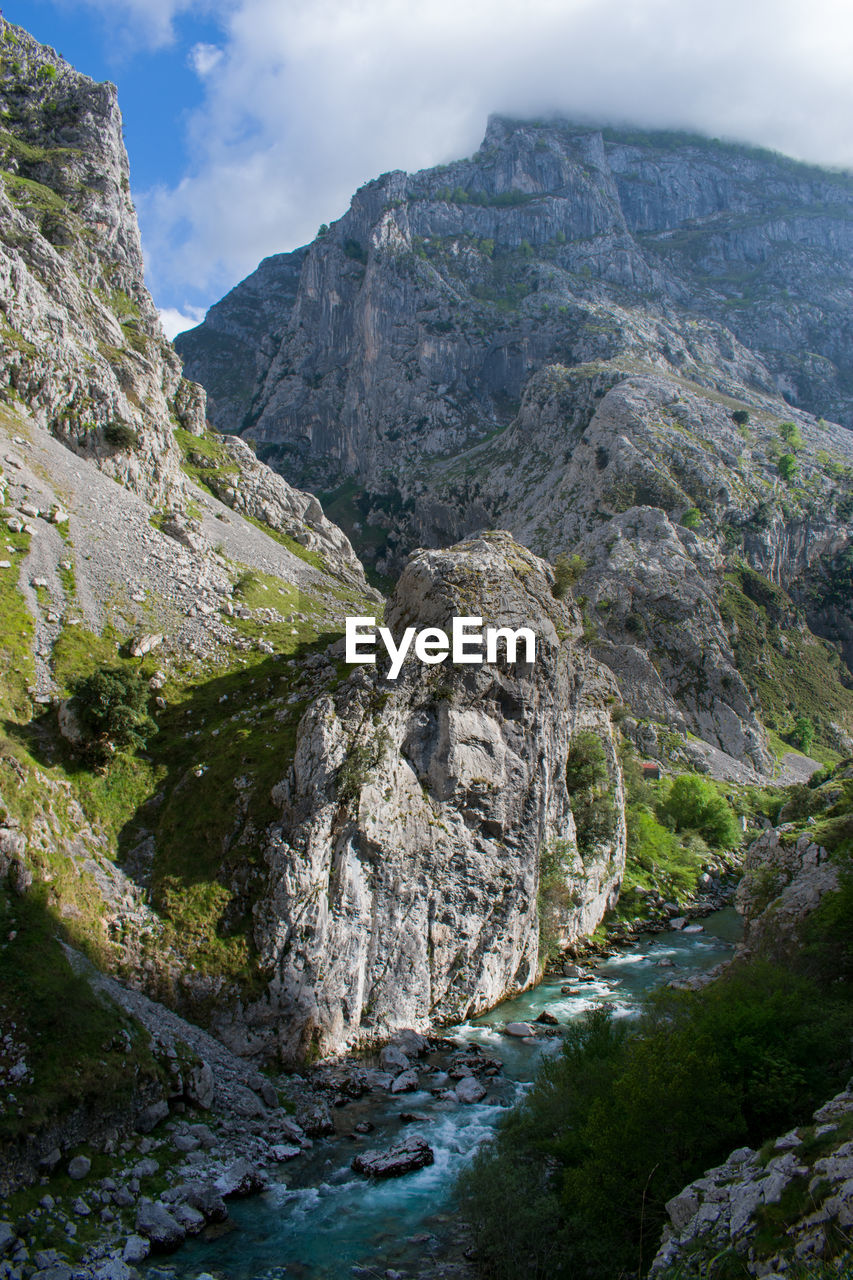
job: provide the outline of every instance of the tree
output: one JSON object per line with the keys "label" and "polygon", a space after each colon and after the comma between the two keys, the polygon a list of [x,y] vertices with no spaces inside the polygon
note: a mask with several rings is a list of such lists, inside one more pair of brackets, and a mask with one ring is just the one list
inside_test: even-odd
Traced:
{"label": "tree", "polygon": [[812,747],[815,735],[815,726],[809,717],[800,715],[796,720],[789,736],[791,743],[803,752],[808,753]]}
{"label": "tree", "polygon": [[556,558],[554,565],[554,584],[552,588],[552,593],[557,600],[564,598],[570,587],[576,583],[585,571],[587,566],[583,558],[576,554],[570,557],[565,553],[561,553]]}
{"label": "tree", "polygon": [[710,844],[716,847],[731,847],[739,843],[740,829],[734,812],[724,797],[720,795],[712,782],[694,775],[684,774],[674,780],[668,796],[662,807],[662,815],[669,820],[677,831],[695,830]]}
{"label": "tree", "polygon": [[77,678],[71,686],[76,716],[84,736],[85,750],[99,760],[107,759],[116,750],[126,750],[144,747],[149,736],[157,731],[157,727],[147,713],[149,691],[145,679],[137,670],[118,666],[100,668],[90,675]]}
{"label": "tree", "polygon": [[749,415],[748,410],[740,409],[732,412],[731,416],[732,420],[737,426],[742,427],[748,423],[749,419]]}
{"label": "tree", "polygon": [[802,446],[803,442],[801,433],[797,425],[791,421],[783,421],[779,427],[779,434],[784,441],[794,450]]}
{"label": "tree", "polygon": [[792,481],[799,469],[796,457],[793,453],[787,453],[780,456],[778,463],[779,472],[783,479],[788,483]]}

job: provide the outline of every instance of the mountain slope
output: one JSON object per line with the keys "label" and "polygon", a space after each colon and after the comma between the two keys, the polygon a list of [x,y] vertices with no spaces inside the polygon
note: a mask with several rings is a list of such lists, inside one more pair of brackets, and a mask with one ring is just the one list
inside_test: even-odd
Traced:
{"label": "mountain slope", "polygon": [[[177,343],[191,372],[205,384],[216,424],[254,440],[271,463],[318,491],[378,574],[393,575],[412,546],[446,546],[483,527],[504,527],[541,556],[577,556],[576,589],[598,657],[611,665],[635,718],[698,737],[730,757],[727,777],[773,770],[765,729],[784,733],[805,716],[826,748],[846,752],[853,729],[849,570],[853,507],[853,432],[816,414],[850,420],[847,334],[851,315],[851,179],[778,156],[685,135],[651,135],[494,118],[474,158],[413,175],[388,173],[355,193],[350,210],[306,248],[267,259]],[[638,736],[648,744],[663,741],[655,728]],[[790,646],[775,643],[779,629],[791,632]]]}

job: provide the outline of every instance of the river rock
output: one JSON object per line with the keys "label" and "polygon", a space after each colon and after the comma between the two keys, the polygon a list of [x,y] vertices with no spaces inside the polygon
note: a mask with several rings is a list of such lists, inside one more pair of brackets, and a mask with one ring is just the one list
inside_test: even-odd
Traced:
{"label": "river rock", "polygon": [[400,1048],[409,1059],[426,1056],[430,1047],[429,1040],[418,1032],[410,1028],[404,1028],[393,1035],[390,1044]]}
{"label": "river rock", "polygon": [[186,1232],[184,1228],[162,1203],[149,1200],[142,1200],[139,1205],[136,1217],[136,1232],[148,1239],[153,1249],[164,1252],[172,1251],[184,1241]]}
{"label": "river rock", "polygon": [[357,1155],[352,1163],[353,1170],[371,1177],[380,1178],[398,1177],[434,1163],[434,1152],[424,1138],[413,1136],[384,1152]]}
{"label": "river rock", "polygon": [[390,1091],[394,1094],[413,1091],[418,1088],[418,1078],[417,1073],[413,1070],[409,1069],[401,1073],[393,1080]]}
{"label": "river rock", "polygon": [[411,1064],[408,1057],[397,1044],[388,1044],[382,1048],[379,1059],[381,1068],[386,1071],[403,1072],[409,1070]]}
{"label": "river rock", "polygon": [[530,1037],[535,1035],[535,1030],[529,1023],[523,1022],[512,1022],[507,1024],[504,1029],[505,1034],[515,1037]]}
{"label": "river rock", "polygon": [[242,1157],[231,1163],[225,1171],[216,1180],[214,1185],[223,1198],[241,1198],[260,1193],[266,1189],[267,1180],[262,1171],[248,1160]]}
{"label": "river rock", "polygon": [[149,1241],[144,1236],[134,1234],[128,1237],[124,1247],[122,1256],[125,1261],[131,1265],[134,1265],[145,1260],[149,1255],[151,1246]]}
{"label": "river rock", "polygon": [[546,1009],[543,1009],[535,1020],[537,1023],[551,1026],[555,1026],[559,1025],[559,1021],[556,1016]]}
{"label": "river rock", "polygon": [[228,1216],[228,1211],[224,1199],[217,1186],[213,1182],[193,1181],[179,1185],[177,1189],[181,1199],[194,1209],[203,1214],[206,1221],[214,1223],[224,1222]]}
{"label": "river rock", "polygon": [[468,1105],[477,1103],[485,1097],[487,1090],[475,1076],[470,1076],[461,1080],[456,1084],[454,1092],[460,1103]]}

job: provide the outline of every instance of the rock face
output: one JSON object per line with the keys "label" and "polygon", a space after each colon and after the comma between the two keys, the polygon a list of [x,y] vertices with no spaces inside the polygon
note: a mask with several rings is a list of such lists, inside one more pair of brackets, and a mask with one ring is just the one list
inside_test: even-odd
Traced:
{"label": "rock face", "polygon": [[194,433],[204,429],[205,393],[182,378],[180,362],[162,333],[156,309],[145,287],[139,232],[129,190],[129,175],[115,86],[93,83],[19,28],[2,20],[0,30],[4,50],[0,86],[3,127],[0,131],[0,294],[3,310],[2,381],[27,403],[39,421],[71,447],[152,501],[163,502],[181,487],[178,452],[172,440],[175,420]]}
{"label": "rock face", "polygon": [[[735,1150],[724,1164],[710,1170],[667,1203],[671,1224],[651,1269],[651,1275],[678,1271],[681,1263],[701,1270],[701,1264],[729,1251],[738,1256],[742,1274],[760,1276],[780,1274],[795,1266],[812,1266],[837,1255],[839,1238],[845,1241],[853,1222],[853,1143],[848,1139],[853,1102],[850,1086],[814,1113],[814,1125],[796,1129],[778,1139],[768,1160],[749,1148]],[[776,1228],[756,1233],[763,1217]],[[788,1208],[780,1224],[783,1198]]]}
{"label": "rock face", "polygon": [[[255,934],[263,968],[273,974],[266,997],[244,1011],[245,1025],[219,1028],[258,1046],[276,1047],[285,1061],[387,1036],[397,1029],[463,1019],[532,984],[538,974],[540,912],[546,887],[555,933],[565,942],[592,929],[615,899],[625,858],[621,779],[608,717],[615,686],[579,645],[577,613],[553,597],[551,568],[502,534],[491,534],[443,551],[414,554],[401,578],[386,617],[394,636],[407,625],[449,627],[452,616],[479,615],[498,626],[530,626],[537,635],[536,662],[476,666],[427,666],[410,657],[397,681],[386,678],[381,665],[359,667],[334,694],[317,700],[301,721],[293,768],[272,794],[282,818],[268,833],[269,884],[256,913]],[[598,737],[615,803],[607,835],[579,856],[566,771],[569,746],[578,731]],[[543,861],[551,868],[548,887],[541,872]]]}
{"label": "rock face", "polygon": [[[585,127],[566,121],[532,123],[493,117],[476,156],[432,171],[388,173],[358,190],[347,213],[309,247],[268,259],[177,343],[189,369],[209,390],[212,417],[221,430],[248,431],[277,450],[304,483],[404,468],[417,456],[457,450],[510,419],[531,372],[555,360],[574,365],[636,355],[688,378],[712,368],[720,389],[745,382],[829,417],[850,421],[853,408],[843,372],[850,362],[852,198],[847,179],[772,155],[683,135],[646,135]],[[798,293],[779,304],[778,290]]]}
{"label": "rock face", "polygon": [[[336,491],[335,514],[380,572],[396,573],[413,546],[446,546],[484,527],[504,527],[539,555],[578,554],[589,567],[576,588],[588,601],[600,649],[634,715],[698,737],[733,763],[710,757],[718,773],[748,781],[772,766],[762,726],[784,729],[790,707],[814,717],[823,696],[804,709],[793,690],[813,663],[815,635],[831,641],[853,662],[850,564],[853,433],[824,418],[853,423],[845,340],[853,288],[848,247],[853,239],[853,196],[847,179],[767,154],[686,136],[599,131],[562,121],[534,124],[495,118],[473,159],[412,175],[389,173],[358,191],[347,214],[307,248],[268,259],[178,342],[189,372],[205,385],[216,425],[255,439],[263,456],[310,489]],[[775,684],[792,685],[774,705],[740,619],[724,613],[725,575],[743,564],[789,593],[787,616],[772,621],[797,633],[801,655],[781,650]],[[853,698],[838,688],[824,740],[838,747],[853,733]]]}
{"label": "rock face", "polygon": [[739,953],[781,954],[789,947],[804,919],[818,907],[824,895],[839,887],[839,864],[808,835],[784,828],[770,828],[749,847],[744,863],[744,874],[737,891],[736,907],[747,922]]}

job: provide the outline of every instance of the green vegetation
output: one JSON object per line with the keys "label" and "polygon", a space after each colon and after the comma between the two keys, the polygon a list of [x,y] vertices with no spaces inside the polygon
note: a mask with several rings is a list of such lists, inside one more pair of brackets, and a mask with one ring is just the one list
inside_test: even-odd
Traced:
{"label": "green vegetation", "polygon": [[712,781],[695,775],[685,774],[674,779],[662,807],[662,812],[677,832],[694,831],[712,846],[719,848],[730,848],[739,843],[741,834],[734,812]]}
{"label": "green vegetation", "polygon": [[815,732],[814,726],[809,716],[797,716],[790,734],[790,739],[793,745],[806,754],[810,751],[814,740]]}
{"label": "green vegetation", "polygon": [[721,614],[730,631],[737,668],[755,697],[763,724],[784,735],[790,733],[797,717],[807,717],[815,728],[813,751],[834,745],[829,725],[834,722],[853,730],[853,691],[845,685],[846,671],[836,649],[810,632],[786,591],[742,564],[726,576],[720,600]]}
{"label": "green vegetation", "polygon": [[577,554],[570,556],[564,552],[556,557],[554,564],[554,583],[552,591],[555,598],[562,599],[568,594],[570,588],[577,583],[585,571],[587,566],[583,558]]}
{"label": "green vegetation", "polygon": [[104,439],[106,443],[120,451],[127,452],[138,449],[140,445],[140,438],[138,432],[127,423],[115,422],[106,425],[103,431]]}
{"label": "green vegetation", "polygon": [[119,666],[101,668],[90,675],[77,678],[71,685],[75,711],[79,724],[85,735],[85,750],[100,763],[117,751],[143,748],[151,734],[157,732],[157,727],[147,713],[149,694],[147,683],[138,671]]}
{"label": "green vegetation", "polygon": [[683,527],[693,530],[699,528],[702,522],[702,513],[697,507],[691,507],[681,516],[681,523]]}
{"label": "green vegetation", "polygon": [[799,466],[795,454],[791,453],[785,453],[780,456],[778,460],[778,467],[779,473],[788,484],[795,478],[799,470]]}
{"label": "green vegetation", "polygon": [[617,814],[611,777],[604,746],[598,734],[592,731],[579,731],[573,736],[567,758],[566,771],[566,782],[576,827],[578,852],[584,861],[600,846],[612,838],[616,829]]}
{"label": "green vegetation", "polygon": [[[86,979],[73,971],[56,934],[64,931],[54,906],[50,886],[36,884],[24,897],[15,897],[0,886],[0,1025],[10,1030],[10,1039],[18,1045],[30,1071],[28,1078],[15,1087],[16,1106],[0,1108],[0,1141],[12,1143],[47,1123],[66,1117],[73,1108],[97,1105],[104,1112],[130,1102],[131,1092],[147,1080],[157,1079],[159,1071],[149,1048],[149,1036],[116,1008],[96,996]],[[0,1059],[9,1051],[0,1047]]]}
{"label": "green vegetation", "polygon": [[[853,1016],[846,982],[824,982],[813,963],[803,963],[799,973],[758,960],[732,967],[724,977],[699,992],[665,990],[652,998],[636,1027],[597,1011],[567,1029],[562,1053],[545,1064],[532,1091],[506,1116],[493,1143],[483,1149],[461,1185],[463,1211],[475,1230],[481,1273],[493,1280],[514,1280],[523,1262],[524,1275],[543,1280],[568,1280],[579,1275],[598,1280],[645,1271],[659,1243],[667,1199],[738,1145],[757,1145],[809,1117],[811,1110],[844,1082],[848,1073]],[[826,918],[815,929],[825,954],[848,946],[851,915],[845,917],[840,940]]]}
{"label": "green vegetation", "polygon": [[745,427],[749,420],[749,413],[747,410],[739,409],[732,412],[731,417],[732,421],[739,427]]}
{"label": "green vegetation", "polygon": [[799,427],[793,421],[783,421],[779,427],[779,435],[790,447],[793,452],[802,447],[803,441]]}

